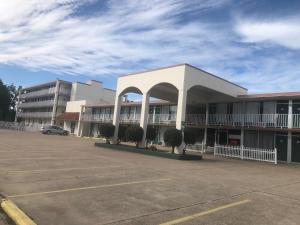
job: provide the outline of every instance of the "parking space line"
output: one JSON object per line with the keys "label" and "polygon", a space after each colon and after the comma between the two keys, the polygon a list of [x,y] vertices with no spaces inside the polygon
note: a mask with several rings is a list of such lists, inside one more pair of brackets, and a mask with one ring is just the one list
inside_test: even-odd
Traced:
{"label": "parking space line", "polygon": [[200,217],[214,213],[225,209],[237,206],[251,202],[251,200],[247,199],[244,200],[232,203],[218,207],[201,212],[197,213],[187,216],[180,218],[167,222],[160,224],[161,225],[172,225],[184,222]]}
{"label": "parking space line", "polygon": [[77,170],[84,170],[95,169],[99,169],[104,168],[102,169],[109,168],[118,168],[122,166],[102,166],[100,167],[85,167],[69,168],[64,168],[50,169],[46,169],[30,170],[9,170],[6,172],[11,173],[17,173],[21,172],[19,173],[26,172],[41,172],[56,171],[60,171]]}
{"label": "parking space line", "polygon": [[121,186],[138,184],[149,183],[159,182],[164,181],[168,181],[172,179],[168,178],[165,178],[163,179],[145,180],[140,181],[136,181],[120,183],[103,185],[95,186],[84,187],[78,188],[64,189],[52,191],[40,192],[29,193],[25,194],[10,195],[7,197],[14,198],[21,197],[25,197],[41,195],[58,193],[62,193],[67,192],[85,190],[98,189],[110,187],[114,187]]}

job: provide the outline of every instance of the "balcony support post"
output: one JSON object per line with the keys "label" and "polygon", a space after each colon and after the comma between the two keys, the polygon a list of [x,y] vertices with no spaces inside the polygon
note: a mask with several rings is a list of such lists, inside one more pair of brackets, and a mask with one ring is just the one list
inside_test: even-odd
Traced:
{"label": "balcony support post", "polygon": [[57,107],[58,103],[59,93],[60,82],[58,79],[56,82],[55,92],[54,101],[52,113],[51,120],[51,125],[54,125],[57,112]]}
{"label": "balcony support post", "polygon": [[115,127],[114,135],[112,143],[117,144],[118,140],[118,134],[120,119],[120,114],[122,98],[122,95],[118,94],[117,96],[116,94],[115,102],[113,118],[113,124]]}
{"label": "balcony support post", "polygon": [[209,118],[209,105],[210,104],[206,103],[206,107],[205,122],[205,128],[204,133],[203,144],[206,149],[207,141],[207,135],[209,120],[208,116]]}
{"label": "balcony support post", "polygon": [[[181,130],[182,130],[182,134],[185,125],[186,107],[187,96],[187,92],[183,87],[183,89],[178,91],[178,102],[177,107],[176,124],[176,129]],[[177,154],[181,154],[183,150],[185,143],[184,145],[184,141],[182,141],[182,144],[178,147],[175,148],[175,153]]]}
{"label": "balcony support post", "polygon": [[142,140],[139,144],[139,147],[146,147],[146,135],[148,122],[149,108],[149,97],[150,95],[148,91],[147,93],[143,93],[143,96],[141,110],[140,125],[143,129],[144,131]]}
{"label": "balcony support post", "polygon": [[293,126],[293,115],[292,108],[293,104],[291,99],[290,98],[288,105],[288,128],[292,128]]}

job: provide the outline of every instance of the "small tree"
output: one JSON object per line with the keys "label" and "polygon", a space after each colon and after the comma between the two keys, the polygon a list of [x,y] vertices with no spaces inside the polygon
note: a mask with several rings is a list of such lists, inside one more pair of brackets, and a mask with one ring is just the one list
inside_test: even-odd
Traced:
{"label": "small tree", "polygon": [[183,150],[183,154],[185,154],[186,148],[186,146],[189,144],[193,144],[191,145],[195,144],[196,140],[196,136],[194,132],[190,129],[184,129],[184,138],[185,146]]}
{"label": "small tree", "polygon": [[115,128],[116,127],[112,124],[101,124],[99,128],[100,136],[104,137],[106,139],[106,143],[110,144],[108,143],[110,143],[110,138],[113,137]]}
{"label": "small tree", "polygon": [[174,152],[174,148],[180,146],[182,142],[182,135],[181,131],[174,128],[170,128],[166,130],[164,134],[164,141],[167,146],[171,146],[172,148],[172,155]]}
{"label": "small tree", "polygon": [[152,141],[156,138],[157,134],[156,129],[153,127],[148,126],[147,128],[146,139],[147,141],[146,146],[148,149],[148,142]]}
{"label": "small tree", "polygon": [[141,141],[142,141],[144,131],[142,130],[144,129],[137,125],[134,125],[130,126],[126,129],[125,134],[126,140],[132,142],[136,143],[136,147],[138,147],[138,143]]}
{"label": "small tree", "polygon": [[119,125],[118,134],[118,143],[120,143],[122,141],[126,141],[126,137],[125,134],[127,127],[123,125]]}

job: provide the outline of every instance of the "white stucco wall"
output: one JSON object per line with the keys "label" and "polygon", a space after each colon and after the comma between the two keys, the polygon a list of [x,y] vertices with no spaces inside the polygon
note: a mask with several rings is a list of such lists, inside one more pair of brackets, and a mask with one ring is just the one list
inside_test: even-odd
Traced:
{"label": "white stucco wall", "polygon": [[81,108],[81,106],[82,106],[86,105],[87,101],[85,100],[82,100],[78,101],[71,101],[67,102],[66,111],[67,112],[80,112]]}
{"label": "white stucco wall", "polygon": [[88,81],[85,83],[75,82],[72,84],[72,88],[70,101],[74,101],[85,100],[92,102],[98,103],[100,102],[113,104],[114,103],[115,95],[115,91],[109,89],[103,88],[103,86],[101,82],[99,82],[91,80],[92,81]]}

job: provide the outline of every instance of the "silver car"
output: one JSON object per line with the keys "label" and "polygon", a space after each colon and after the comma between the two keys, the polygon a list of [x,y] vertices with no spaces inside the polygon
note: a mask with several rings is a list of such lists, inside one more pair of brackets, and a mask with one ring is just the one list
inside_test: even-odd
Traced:
{"label": "silver car", "polygon": [[64,128],[54,125],[49,125],[41,127],[41,132],[44,134],[54,134],[65,135],[65,136],[69,134],[69,132],[68,131],[63,129]]}

